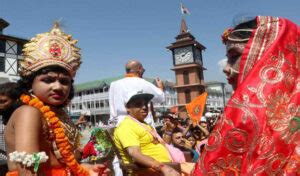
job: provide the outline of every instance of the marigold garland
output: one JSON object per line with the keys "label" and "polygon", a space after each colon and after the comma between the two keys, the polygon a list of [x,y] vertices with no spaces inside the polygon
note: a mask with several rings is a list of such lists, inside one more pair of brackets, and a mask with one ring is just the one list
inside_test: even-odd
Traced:
{"label": "marigold garland", "polygon": [[223,45],[224,43],[225,45],[228,40],[228,38],[230,34],[233,30],[233,28],[229,28],[227,29],[223,32],[223,33],[221,37],[222,39]]}
{"label": "marigold garland", "polygon": [[32,106],[39,109],[43,114],[43,116],[49,124],[49,129],[50,127],[54,134],[54,140],[56,144],[64,162],[67,166],[69,168],[70,168],[73,174],[81,176],[89,175],[89,173],[77,162],[71,149],[72,148],[65,134],[64,130],[61,125],[62,124],[58,117],[56,116],[55,112],[51,111],[51,109],[49,106],[45,106],[43,102],[41,101],[36,97],[32,98],[31,96],[23,94],[20,98],[21,100],[24,104]]}

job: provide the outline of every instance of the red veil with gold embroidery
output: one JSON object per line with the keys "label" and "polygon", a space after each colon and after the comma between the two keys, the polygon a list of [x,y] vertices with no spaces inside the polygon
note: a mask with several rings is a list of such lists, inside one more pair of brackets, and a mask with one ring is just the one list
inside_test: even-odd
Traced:
{"label": "red veil with gold embroidery", "polygon": [[240,72],[238,80],[238,86],[234,94],[229,101],[219,121],[210,136],[201,157],[195,166],[194,175],[241,175],[245,174],[250,175],[294,175],[299,174],[300,162],[299,154],[300,142],[300,69],[300,31],[298,26],[287,19],[261,16],[257,18],[257,27],[253,32],[251,37],[241,57]]}

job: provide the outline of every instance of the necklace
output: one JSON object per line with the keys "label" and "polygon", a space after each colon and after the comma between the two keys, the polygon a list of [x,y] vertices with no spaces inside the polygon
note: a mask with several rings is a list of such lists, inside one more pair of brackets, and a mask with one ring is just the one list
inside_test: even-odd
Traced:
{"label": "necklace", "polygon": [[43,116],[47,122],[50,130],[54,135],[52,140],[54,141],[62,157],[63,162],[64,162],[69,169],[76,175],[84,176],[89,174],[76,160],[71,148],[72,148],[67,136],[66,135],[64,130],[62,126],[63,124],[59,118],[57,117],[55,112],[53,112],[49,106],[44,105],[44,103],[36,97],[32,97],[28,95],[24,94],[20,96],[20,98],[23,103],[30,106],[34,107],[40,110],[43,114]]}

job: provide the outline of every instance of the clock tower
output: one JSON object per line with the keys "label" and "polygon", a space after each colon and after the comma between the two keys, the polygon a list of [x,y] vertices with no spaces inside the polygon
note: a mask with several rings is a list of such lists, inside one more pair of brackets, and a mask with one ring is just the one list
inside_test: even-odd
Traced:
{"label": "clock tower", "polygon": [[203,45],[196,41],[195,37],[189,32],[184,18],[182,18],[180,32],[175,39],[177,40],[166,48],[172,51],[173,61],[173,67],[172,69],[175,73],[176,79],[176,83],[175,88],[177,91],[178,101],[178,105],[179,117],[186,118],[187,116],[185,105],[190,102],[195,98],[205,91],[203,69],[204,71],[202,56],[202,51],[206,49]]}

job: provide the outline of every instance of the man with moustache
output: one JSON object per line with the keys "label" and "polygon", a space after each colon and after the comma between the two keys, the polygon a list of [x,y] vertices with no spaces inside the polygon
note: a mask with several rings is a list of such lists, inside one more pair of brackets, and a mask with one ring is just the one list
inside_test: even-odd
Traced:
{"label": "man with moustache", "polygon": [[[167,165],[163,164],[163,162],[171,162],[171,158],[165,145],[161,143],[154,128],[153,128],[144,121],[148,114],[148,102],[153,98],[153,94],[146,93],[142,90],[140,91],[134,91],[130,92],[124,97],[125,105],[128,114],[125,117],[115,130],[114,135],[114,141],[117,147],[120,151],[120,155],[125,163],[136,163],[150,168],[153,170],[153,174],[162,172],[161,173],[166,176],[169,175],[179,176],[179,173],[172,168]],[[146,173],[133,173],[136,175],[146,175]]]}

